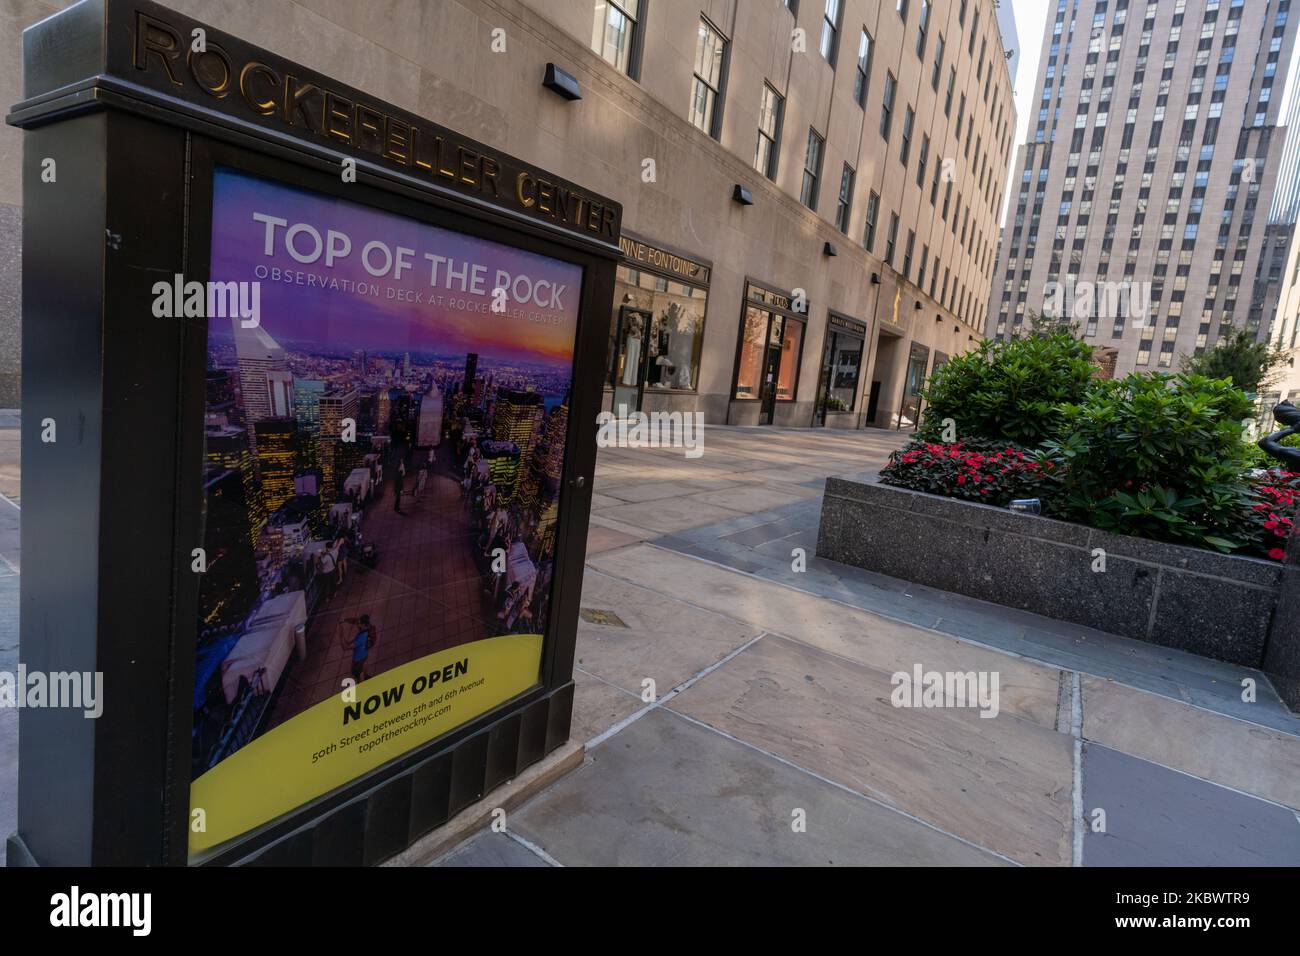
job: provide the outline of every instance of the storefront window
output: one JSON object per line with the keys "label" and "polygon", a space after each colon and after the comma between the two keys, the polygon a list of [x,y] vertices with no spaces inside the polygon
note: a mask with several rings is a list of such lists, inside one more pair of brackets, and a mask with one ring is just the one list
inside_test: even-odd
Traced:
{"label": "storefront window", "polygon": [[[617,272],[615,309],[634,309],[649,313],[650,320],[642,338],[634,344],[639,357],[645,356],[645,366],[635,363],[633,374],[642,374],[645,391],[696,391],[699,383],[699,368],[708,290],[645,271],[622,266]],[[619,367],[619,343],[614,340],[617,322],[611,324],[610,356],[612,369]],[[627,371],[627,356],[623,356],[622,368]]]}
{"label": "storefront window", "polygon": [[866,326],[856,320],[830,312],[823,348],[814,411],[814,424],[826,425],[828,413],[847,413],[855,410],[864,353]]}
{"label": "storefront window", "polygon": [[803,323],[787,318],[781,346],[781,356],[776,397],[778,401],[794,401],[798,377],[798,368],[804,327]]}
{"label": "storefront window", "polygon": [[768,328],[769,313],[750,307],[746,310],[738,368],[735,399],[758,399],[763,354]]}
{"label": "storefront window", "polygon": [[922,402],[921,394],[926,380],[926,372],[929,361],[929,351],[928,347],[913,343],[910,350],[899,422],[899,428],[915,428],[919,421]]}
{"label": "storefront window", "polygon": [[830,354],[831,377],[828,407],[833,411],[852,411],[855,407],[863,349],[863,340],[844,333],[836,333],[831,337]]}

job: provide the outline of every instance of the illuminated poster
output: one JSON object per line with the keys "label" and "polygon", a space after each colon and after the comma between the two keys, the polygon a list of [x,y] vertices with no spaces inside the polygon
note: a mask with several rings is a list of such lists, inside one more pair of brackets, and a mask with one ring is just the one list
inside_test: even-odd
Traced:
{"label": "illuminated poster", "polygon": [[204,473],[205,518],[194,705],[190,852],[195,855],[264,824],[509,700],[537,683],[548,621],[582,268],[419,222],[378,209],[218,168],[214,182],[211,281],[248,283],[243,296],[256,314],[209,320]]}

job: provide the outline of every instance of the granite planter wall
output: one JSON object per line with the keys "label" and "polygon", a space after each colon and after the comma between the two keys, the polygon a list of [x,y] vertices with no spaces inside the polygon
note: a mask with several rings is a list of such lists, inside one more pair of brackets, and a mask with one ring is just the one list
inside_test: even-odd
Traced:
{"label": "granite planter wall", "polygon": [[[1241,665],[1267,669],[1265,659],[1294,661],[1276,646],[1269,650],[1269,633],[1285,570],[1279,563],[1111,534],[1088,527],[883,485],[833,477],[827,479],[817,543],[818,556],[887,575]],[[1095,548],[1105,550],[1105,573],[1092,571]]]}

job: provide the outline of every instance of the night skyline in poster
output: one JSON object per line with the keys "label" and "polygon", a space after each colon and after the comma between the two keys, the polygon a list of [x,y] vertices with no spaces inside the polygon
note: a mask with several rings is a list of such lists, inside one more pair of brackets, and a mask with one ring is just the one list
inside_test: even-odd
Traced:
{"label": "night skyline in poster", "polygon": [[[250,744],[303,731],[296,718],[331,703],[354,680],[360,692],[407,665],[455,648],[483,647],[494,636],[545,634],[550,605],[582,268],[337,198],[219,168],[215,173],[210,280],[261,283],[258,321],[213,319],[209,322],[204,477],[206,571],[200,587],[192,774],[198,782]],[[414,735],[385,752],[391,757],[424,741]]]}

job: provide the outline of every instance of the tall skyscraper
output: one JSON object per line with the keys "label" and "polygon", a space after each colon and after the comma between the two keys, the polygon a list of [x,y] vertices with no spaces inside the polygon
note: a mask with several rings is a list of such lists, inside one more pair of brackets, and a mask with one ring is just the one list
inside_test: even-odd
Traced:
{"label": "tall skyscraper", "polygon": [[268,517],[274,514],[277,509],[296,494],[294,479],[298,464],[298,434],[295,419],[287,418],[266,418],[255,425],[257,456],[260,468],[262,504]]}
{"label": "tall skyscraper", "polygon": [[358,435],[354,433],[352,442],[341,441],[346,418],[356,422],[359,414],[360,398],[355,389],[321,395],[319,400],[320,424],[316,458],[322,473],[322,503],[326,505],[332,503],[341,483],[362,456]]}
{"label": "tall skyscraper", "polygon": [[296,379],[293,384],[294,416],[301,431],[305,434],[314,438],[320,433],[321,415],[320,401],[326,390],[324,381],[305,379]]}
{"label": "tall skyscraper", "polygon": [[291,384],[287,386],[290,394],[285,395],[287,370],[285,351],[260,325],[246,329],[237,318],[231,320],[234,332],[240,389],[240,402],[253,453],[257,453],[255,425],[266,418],[291,415]]}
{"label": "tall skyscraper", "polygon": [[987,333],[1000,339],[1025,332],[1033,314],[1060,312],[1076,320],[1079,332],[1090,344],[1116,348],[1115,375],[1146,369],[1177,370],[1178,357],[1211,346],[1237,328],[1264,339],[1277,302],[1281,282],[1270,281],[1269,214],[1275,192],[1299,157],[1284,151],[1285,131],[1277,126],[1297,31],[1286,0],[1058,0],[1048,15],[1028,142],[1022,146],[994,279],[1002,286],[991,301]]}
{"label": "tall skyscraper", "polygon": [[467,396],[472,394],[476,372],[477,362],[478,357],[477,353],[468,353],[466,358],[465,373],[462,386],[463,392]]}
{"label": "tall skyscraper", "polygon": [[492,468],[492,480],[505,490],[507,499],[514,492],[520,475],[525,474],[532,461],[533,453],[541,427],[544,410],[541,394],[502,388],[497,391],[493,420],[493,438],[498,441],[512,442],[519,449],[518,455],[494,460]]}
{"label": "tall skyscraper", "polygon": [[250,548],[254,546],[265,520],[261,499],[258,494],[254,463],[247,431],[230,425],[208,427],[205,433],[205,459],[211,467],[223,472],[231,471],[237,473],[243,489],[242,498],[246,510],[243,534]]}
{"label": "tall skyscraper", "polygon": [[207,465],[204,472],[204,495],[207,525],[205,539],[207,555],[206,571],[200,577],[201,607],[206,609],[202,624],[212,626],[226,626],[242,620],[256,598],[256,576],[253,541],[246,521],[250,506],[246,495],[248,485],[240,472],[217,465]]}
{"label": "tall skyscraper", "polygon": [[345,419],[351,419],[355,424],[359,407],[359,397],[356,389],[329,393],[321,396],[319,400],[320,418],[320,432],[323,437],[338,438],[342,433]]}

